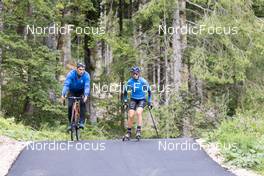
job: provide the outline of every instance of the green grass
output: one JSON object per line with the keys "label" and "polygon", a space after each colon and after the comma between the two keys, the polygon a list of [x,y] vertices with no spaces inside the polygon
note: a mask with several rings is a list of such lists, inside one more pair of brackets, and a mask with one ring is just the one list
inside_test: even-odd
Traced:
{"label": "green grass", "polygon": [[239,114],[232,119],[224,120],[221,124],[218,129],[208,134],[208,141],[215,141],[219,143],[221,148],[221,151],[225,158],[228,163],[235,165],[240,167],[253,169],[262,175],[264,175],[264,119],[262,114],[254,114],[251,112],[244,112],[246,113]]}
{"label": "green grass", "polygon": [[[52,128],[48,128],[48,125],[43,125],[43,126],[40,130],[36,130],[29,126],[27,126],[21,123],[16,123],[14,118],[5,118],[1,116],[0,117],[0,135],[6,136],[20,141],[27,141],[48,140],[70,140],[70,136],[66,131],[66,125],[63,125]],[[103,132],[102,128],[101,128],[87,124],[85,130],[82,130],[81,135],[81,139],[84,140],[93,140],[106,139],[107,137]]]}
{"label": "green grass", "polygon": [[68,135],[65,132],[65,128],[61,127],[55,130],[53,129],[45,129],[39,130],[39,131],[32,128],[30,126],[26,126],[21,123],[16,123],[14,119],[15,118],[7,118],[0,117],[0,135],[3,135],[17,140],[24,141],[46,140],[64,140],[68,139]]}

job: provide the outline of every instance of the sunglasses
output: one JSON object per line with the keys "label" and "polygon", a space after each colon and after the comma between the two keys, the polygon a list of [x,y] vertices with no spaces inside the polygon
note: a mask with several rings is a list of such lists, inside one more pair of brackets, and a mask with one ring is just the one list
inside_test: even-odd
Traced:
{"label": "sunglasses", "polygon": [[82,68],[78,68],[79,71],[84,71],[86,69]]}

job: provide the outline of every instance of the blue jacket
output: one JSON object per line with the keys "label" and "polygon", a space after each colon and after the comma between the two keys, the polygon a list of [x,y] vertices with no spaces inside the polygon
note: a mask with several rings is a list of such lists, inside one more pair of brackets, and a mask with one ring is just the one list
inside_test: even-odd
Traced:
{"label": "blue jacket", "polygon": [[131,97],[132,99],[141,100],[146,99],[146,92],[148,92],[148,102],[151,102],[151,90],[149,84],[144,78],[140,77],[139,78],[138,80],[131,78],[128,81],[125,87],[124,92],[124,100],[127,101],[127,91],[130,90],[131,92]]}
{"label": "blue jacket", "polygon": [[84,95],[87,96],[91,95],[90,94],[90,77],[89,73],[85,71],[83,75],[78,79],[77,71],[75,70],[71,70],[67,75],[62,92],[62,96],[67,96],[65,95],[69,92],[67,91],[75,93],[76,92],[84,91]]}

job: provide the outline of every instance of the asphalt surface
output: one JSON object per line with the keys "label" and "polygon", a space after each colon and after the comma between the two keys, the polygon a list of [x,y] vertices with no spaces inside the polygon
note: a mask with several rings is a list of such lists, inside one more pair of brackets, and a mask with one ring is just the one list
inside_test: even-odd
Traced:
{"label": "asphalt surface", "polygon": [[68,142],[69,141],[57,142],[52,141],[46,142],[38,142],[32,143],[25,148],[11,168],[8,175],[11,176],[94,176],[234,176],[220,166],[209,157],[199,146],[193,139],[187,138],[178,138],[176,139],[157,139],[141,140],[139,143],[133,140],[124,142],[120,140],[94,141]]}

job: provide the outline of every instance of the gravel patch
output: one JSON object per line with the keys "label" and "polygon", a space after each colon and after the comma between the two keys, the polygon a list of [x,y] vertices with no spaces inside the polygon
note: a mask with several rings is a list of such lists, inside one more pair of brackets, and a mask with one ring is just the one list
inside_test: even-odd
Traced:
{"label": "gravel patch", "polygon": [[4,136],[0,136],[0,176],[5,176],[8,172],[9,169],[20,153],[23,149],[28,143],[26,142],[21,142]]}

